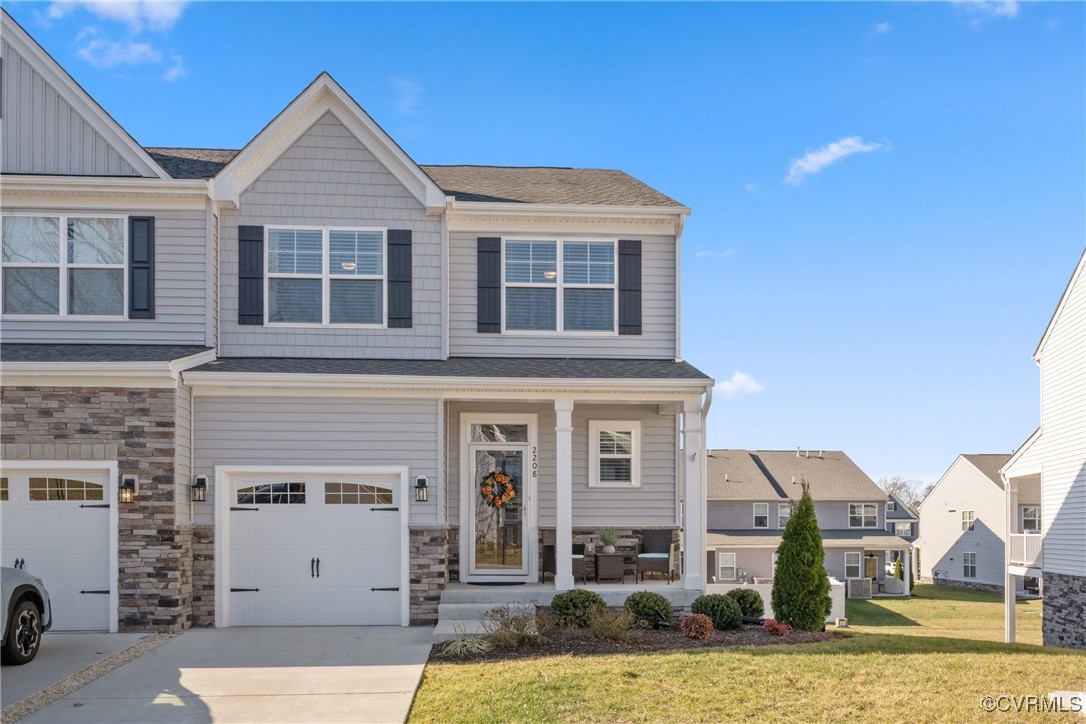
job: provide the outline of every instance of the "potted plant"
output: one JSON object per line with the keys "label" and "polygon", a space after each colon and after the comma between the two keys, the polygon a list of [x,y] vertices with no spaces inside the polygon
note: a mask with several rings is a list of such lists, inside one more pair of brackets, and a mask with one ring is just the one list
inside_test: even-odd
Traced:
{"label": "potted plant", "polygon": [[603,545],[602,550],[603,554],[611,554],[615,553],[615,547],[618,537],[618,531],[612,528],[608,528],[600,531],[600,538]]}

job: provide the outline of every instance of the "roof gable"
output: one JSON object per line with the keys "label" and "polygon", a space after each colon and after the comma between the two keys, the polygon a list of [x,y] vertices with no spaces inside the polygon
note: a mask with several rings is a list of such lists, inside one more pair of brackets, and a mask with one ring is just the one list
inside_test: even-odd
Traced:
{"label": "roof gable", "polygon": [[1082,282],[1086,277],[1086,251],[1084,251],[1063,293],[1040,341],[1033,355],[1033,359],[1039,362],[1044,348],[1048,342],[1061,316],[1070,299],[1076,290],[1086,295],[1086,288],[1079,289],[1080,284],[1086,286],[1086,282]]}
{"label": "roof gable", "polygon": [[1004,486],[1000,473],[1000,469],[1011,459],[1011,454],[963,454],[961,457],[971,464],[993,483],[1002,490]]}

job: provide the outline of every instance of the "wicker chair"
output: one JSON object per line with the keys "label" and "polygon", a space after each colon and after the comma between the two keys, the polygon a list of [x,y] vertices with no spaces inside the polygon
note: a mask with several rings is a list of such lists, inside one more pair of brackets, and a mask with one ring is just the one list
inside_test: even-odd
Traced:
{"label": "wicker chair", "polygon": [[644,582],[644,573],[649,572],[665,573],[668,577],[668,584],[672,583],[676,559],[675,545],[672,540],[672,530],[644,530],[642,534],[642,543],[638,546],[637,563],[637,570],[641,582]]}
{"label": "wicker chair", "polygon": [[[550,573],[553,577],[556,573],[556,555],[555,530],[543,530],[542,535],[542,564],[540,568],[540,583],[545,582],[545,573]],[[587,579],[585,559],[585,544],[572,544],[572,575],[576,581],[579,577],[583,583],[587,583]]]}

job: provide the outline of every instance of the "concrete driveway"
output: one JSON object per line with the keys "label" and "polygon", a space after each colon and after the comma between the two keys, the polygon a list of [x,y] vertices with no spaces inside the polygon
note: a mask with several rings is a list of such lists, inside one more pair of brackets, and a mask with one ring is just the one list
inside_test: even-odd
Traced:
{"label": "concrete driveway", "polygon": [[403,722],[408,713],[431,646],[432,628],[368,627],[276,627],[190,630],[21,721],[38,723],[105,722],[140,724],[186,722]]}

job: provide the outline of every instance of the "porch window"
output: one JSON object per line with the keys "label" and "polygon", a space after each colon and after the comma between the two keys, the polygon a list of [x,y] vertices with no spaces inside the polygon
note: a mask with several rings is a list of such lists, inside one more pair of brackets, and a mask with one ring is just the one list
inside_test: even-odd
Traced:
{"label": "porch window", "polygon": [[590,445],[592,452],[591,473],[589,479],[589,487],[640,487],[640,423],[635,421],[590,421],[589,426]]}
{"label": "porch window", "polygon": [[873,503],[849,504],[849,528],[873,528],[877,527],[877,505]]}
{"label": "porch window", "polygon": [[719,579],[725,581],[731,581],[736,580],[736,553],[730,553],[718,552],[719,568]]}
{"label": "porch window", "polygon": [[858,552],[845,552],[845,575],[846,579],[853,578],[861,578],[861,554]]}
{"label": "porch window", "polygon": [[968,578],[977,578],[977,554],[974,552],[967,552],[963,554],[963,577]]}
{"label": "porch window", "polygon": [[1021,509],[1021,528],[1024,533],[1036,533],[1040,532],[1041,526],[1040,518],[1041,514],[1039,506],[1023,506]]}
{"label": "porch window", "polygon": [[616,321],[616,242],[612,240],[553,240],[509,239],[504,242],[504,262],[505,330],[537,332],[595,332],[614,333]]}
{"label": "porch window", "polygon": [[769,512],[769,503],[753,503],[753,528],[768,528]]}
{"label": "porch window", "polygon": [[783,529],[785,528],[791,515],[792,509],[792,503],[778,503],[778,528]]}
{"label": "porch window", "polygon": [[962,531],[973,531],[975,527],[975,510],[963,510],[961,513],[962,527]]}

